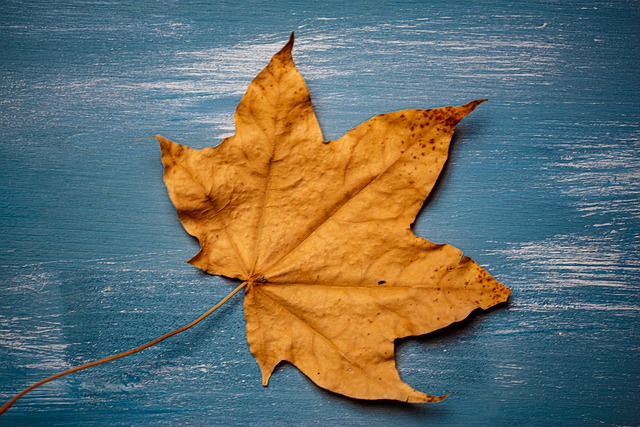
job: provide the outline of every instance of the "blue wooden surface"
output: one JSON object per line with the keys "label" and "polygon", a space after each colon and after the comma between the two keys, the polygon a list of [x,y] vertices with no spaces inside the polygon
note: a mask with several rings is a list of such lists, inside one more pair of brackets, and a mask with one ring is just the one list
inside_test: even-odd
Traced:
{"label": "blue wooden surface", "polygon": [[281,366],[265,389],[245,339],[240,295],[197,328],[135,356],[52,382],[24,398],[0,419],[0,425],[247,424],[457,425],[640,424],[640,247],[640,24],[639,1],[423,2],[338,1],[324,4],[280,0],[203,2],[69,1],[65,2],[1,0],[0,17],[0,397],[5,400],[24,387],[54,372],[136,346],[192,320],[230,292],[234,283],[204,274],[182,262],[197,251],[197,244],[182,230],[165,191],[156,143],[133,139],[159,133],[195,147],[210,145],[233,133],[232,113],[247,84],[295,30],[298,38],[293,57],[307,80],[327,139],[334,138],[374,114],[404,108],[427,108],[491,98],[458,126],[447,169],[415,225],[417,234],[461,248],[514,291],[509,304],[432,335],[397,343],[397,362],[403,379],[424,392],[452,395],[437,406],[354,401],[320,390],[290,365]]}

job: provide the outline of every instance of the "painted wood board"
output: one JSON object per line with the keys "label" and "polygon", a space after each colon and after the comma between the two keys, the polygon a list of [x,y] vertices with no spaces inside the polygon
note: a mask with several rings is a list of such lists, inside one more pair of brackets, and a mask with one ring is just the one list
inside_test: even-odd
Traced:
{"label": "painted wood board", "polygon": [[229,293],[234,283],[204,274],[183,262],[197,252],[197,244],[182,229],[164,189],[158,146],[138,138],[158,133],[198,148],[214,144],[233,133],[232,113],[249,81],[296,30],[295,61],[308,83],[326,139],[333,139],[374,114],[405,108],[438,107],[486,97],[491,99],[458,126],[447,167],[415,224],[414,231],[429,240],[457,245],[514,290],[510,303],[432,335],[398,342],[396,358],[402,378],[421,391],[452,396],[436,406],[354,401],[320,390],[290,365],[281,365],[266,389],[246,344],[240,296],[199,327],[136,356],[53,382],[27,396],[0,419],[0,425],[198,424],[461,425],[640,424],[640,294],[640,84],[640,6],[637,1],[533,2],[326,2],[276,1],[155,3],[107,0],[100,2],[4,1],[0,13],[0,339],[0,397],[4,400],[28,385],[57,371],[136,346],[192,320]]}

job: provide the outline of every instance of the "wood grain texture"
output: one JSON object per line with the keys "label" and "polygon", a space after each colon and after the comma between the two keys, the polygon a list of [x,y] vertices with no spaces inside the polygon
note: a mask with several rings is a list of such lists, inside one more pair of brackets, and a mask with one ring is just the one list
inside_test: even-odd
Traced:
{"label": "wood grain texture", "polygon": [[333,139],[374,114],[405,108],[439,107],[486,97],[491,99],[458,126],[447,168],[413,228],[422,237],[459,246],[515,292],[510,304],[423,338],[397,342],[397,362],[402,378],[417,389],[453,394],[441,404],[416,406],[353,401],[320,390],[290,366],[281,366],[266,389],[246,344],[241,298],[235,298],[204,325],[135,356],[54,382],[27,396],[0,419],[0,425],[243,424],[461,425],[640,424],[640,242],[640,88],[640,6],[637,1],[531,2],[334,2],[321,5],[284,1],[146,3],[130,1],[76,2],[6,1],[0,13],[0,234],[0,397],[4,400],[26,386],[56,371],[136,346],[192,320],[228,293],[235,285],[182,263],[197,251],[197,244],[183,232],[164,189],[156,143],[133,140],[158,133],[192,146],[208,146],[233,133],[232,112],[250,80],[295,29],[297,37],[294,59],[307,81],[326,139]]}

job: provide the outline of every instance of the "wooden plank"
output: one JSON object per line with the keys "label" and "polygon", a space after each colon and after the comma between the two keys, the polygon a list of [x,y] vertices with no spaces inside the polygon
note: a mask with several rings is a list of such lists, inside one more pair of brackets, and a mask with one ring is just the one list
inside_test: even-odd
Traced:
{"label": "wooden plank", "polygon": [[639,424],[640,194],[640,50],[640,8],[637,1],[525,2],[336,2],[329,4],[294,2],[182,2],[176,5],[126,1],[4,2],[0,23],[0,127],[3,153],[0,157],[0,398],[7,399],[24,387],[54,372],[136,346],[194,319],[228,293],[235,284],[203,274],[182,262],[197,251],[197,244],[184,233],[167,198],[156,143],[133,139],[158,133],[200,148],[233,133],[232,113],[247,84],[295,29],[297,37],[294,58],[308,82],[326,139],[335,138],[374,114],[404,108],[429,108],[487,97],[491,99],[459,125],[447,168],[414,227],[420,236],[458,246],[515,291],[509,304],[432,335],[398,342],[397,359],[402,378],[421,391],[452,394],[441,404],[410,406],[395,403],[354,401],[320,390],[291,366],[280,366],[267,389],[260,386],[259,370],[246,345],[240,296],[196,329],[138,355],[53,382],[27,396],[0,419],[0,425],[185,424],[476,425]]}

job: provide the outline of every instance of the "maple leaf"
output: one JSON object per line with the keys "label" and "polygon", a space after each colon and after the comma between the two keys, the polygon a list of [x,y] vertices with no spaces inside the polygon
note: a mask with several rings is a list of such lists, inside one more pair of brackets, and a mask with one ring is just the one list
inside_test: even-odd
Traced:
{"label": "maple leaf", "polygon": [[414,235],[410,227],[443,168],[455,125],[485,100],[477,100],[461,106],[424,110],[411,109],[378,115],[351,130],[338,140],[324,142],[306,84],[292,61],[293,36],[254,80],[239,103],[234,118],[237,133],[217,146],[196,150],[156,135],[161,147],[165,184],[186,232],[197,238],[202,249],[189,262],[207,273],[240,279],[245,285],[244,309],[248,344],[261,369],[263,385],[267,384],[276,365],[285,360],[293,364],[316,384],[333,392],[360,399],[391,399],[410,402],[432,402],[444,399],[417,391],[400,379],[394,360],[394,339],[425,334],[462,320],[477,308],[485,309],[507,300],[511,291],[455,247],[434,243]]}

